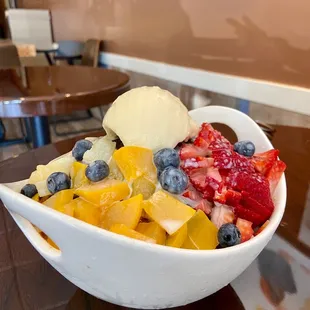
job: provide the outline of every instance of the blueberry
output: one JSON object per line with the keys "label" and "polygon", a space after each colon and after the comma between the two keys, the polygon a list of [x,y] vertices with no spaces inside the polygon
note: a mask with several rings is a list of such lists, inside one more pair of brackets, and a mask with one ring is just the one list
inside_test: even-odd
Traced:
{"label": "blueberry", "polygon": [[174,149],[170,148],[165,148],[160,150],[154,154],[154,163],[157,168],[158,172],[161,173],[166,167],[170,166],[178,168],[180,164],[180,160],[178,152]]}
{"label": "blueberry", "polygon": [[166,168],[165,168],[161,174],[160,173],[159,181],[163,189],[173,194],[181,194],[187,188],[188,182],[188,178],[186,174],[182,171],[181,170],[171,166],[170,166]]}
{"label": "blueberry", "polygon": [[223,224],[220,228],[218,232],[218,239],[219,243],[222,248],[227,247],[233,246],[239,244],[241,240],[241,234],[239,230],[236,226],[236,225],[229,223],[225,224]]}
{"label": "blueberry", "polygon": [[47,179],[47,187],[49,191],[53,194],[62,190],[70,189],[71,185],[71,181],[68,175],[62,172],[53,172]]}
{"label": "blueberry", "polygon": [[234,151],[244,156],[249,157],[253,156],[253,155],[255,152],[255,145],[250,141],[246,140],[244,141],[240,141],[235,143],[234,146]]}
{"label": "blueberry", "polygon": [[86,176],[90,181],[95,182],[101,181],[109,175],[109,167],[105,161],[101,160],[96,160],[87,166],[85,173]]}
{"label": "blueberry", "polygon": [[72,155],[77,161],[81,161],[83,160],[83,156],[86,151],[91,149],[93,144],[92,143],[91,141],[87,140],[80,140],[76,142],[74,147],[72,150]]}
{"label": "blueberry", "polygon": [[22,194],[30,198],[31,198],[36,194],[38,193],[36,186],[33,184],[26,184],[21,190],[21,194]]}

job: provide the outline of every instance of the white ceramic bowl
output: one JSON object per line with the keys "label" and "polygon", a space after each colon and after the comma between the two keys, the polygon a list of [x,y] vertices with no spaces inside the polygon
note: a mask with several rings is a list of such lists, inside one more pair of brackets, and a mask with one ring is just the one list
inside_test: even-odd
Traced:
{"label": "white ceramic bowl", "polygon": [[[173,248],[150,244],[131,239],[97,228],[48,208],[44,208],[38,203],[15,192],[11,188],[17,187],[21,184],[12,184],[0,185],[0,197],[20,228],[31,243],[46,260],[67,279],[82,289],[95,296],[106,301],[127,307],[146,308],[168,308],[187,304],[203,298],[215,292],[225,286],[243,272],[262,250],[271,238],[279,224],[285,208],[286,198],[286,183],[283,175],[276,191],[274,199],[276,207],[269,224],[265,230],[256,237],[245,243],[227,249],[197,251]],[[191,116],[199,123],[206,122],[214,122],[223,123],[231,127],[237,135],[239,140],[250,139],[255,143],[258,152],[264,151],[273,147],[259,127],[249,117],[242,113],[228,108],[212,106],[190,111]],[[61,250],[59,251],[51,247],[40,236],[29,222],[30,221],[41,229],[57,243]]]}

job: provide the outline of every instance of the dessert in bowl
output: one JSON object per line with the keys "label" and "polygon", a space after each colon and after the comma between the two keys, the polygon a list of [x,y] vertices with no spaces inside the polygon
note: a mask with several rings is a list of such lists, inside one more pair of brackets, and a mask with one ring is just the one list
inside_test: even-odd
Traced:
{"label": "dessert in bowl", "polygon": [[[186,304],[210,295],[232,281],[255,259],[271,238],[280,222],[285,208],[286,190],[284,175],[285,164],[278,158],[278,151],[273,149],[268,139],[256,124],[247,116],[237,111],[221,107],[206,107],[188,112],[179,100],[171,94],[156,87],[144,87],[129,91],[116,100],[105,116],[103,124],[108,136],[96,139],[92,138],[79,141],[71,152],[45,165],[39,165],[27,180],[0,186],[0,197],[28,239],[44,258],[70,281],[94,296],[119,305],[140,308],[168,308]],[[214,122],[227,124],[237,135],[239,142],[233,145],[209,124]],[[124,146],[116,149],[115,138],[120,138]]]}

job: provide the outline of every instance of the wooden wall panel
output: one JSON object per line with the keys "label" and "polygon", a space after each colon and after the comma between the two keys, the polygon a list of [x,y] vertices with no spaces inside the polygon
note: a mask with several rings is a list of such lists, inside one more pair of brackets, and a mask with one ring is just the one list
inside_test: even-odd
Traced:
{"label": "wooden wall panel", "polygon": [[18,0],[19,7],[30,8],[46,8],[51,10],[52,14],[55,39],[77,39],[84,40],[91,37],[107,40],[106,51],[116,53],[213,71],[274,81],[296,85],[310,87],[310,1],[302,0],[259,0],[254,1],[240,0],[105,0]]}

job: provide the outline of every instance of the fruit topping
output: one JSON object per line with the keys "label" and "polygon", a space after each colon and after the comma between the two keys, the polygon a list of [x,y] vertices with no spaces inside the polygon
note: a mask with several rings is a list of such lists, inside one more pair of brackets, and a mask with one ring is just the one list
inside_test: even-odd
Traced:
{"label": "fruit topping", "polygon": [[254,232],[252,228],[252,224],[251,222],[241,218],[238,218],[236,224],[236,225],[239,230],[241,234],[241,243],[246,241],[252,238]]}
{"label": "fruit topping", "polygon": [[218,232],[218,241],[221,247],[223,248],[233,246],[239,244],[241,241],[241,234],[238,228],[234,224],[230,223],[226,223],[221,226]]}
{"label": "fruit topping", "polygon": [[143,176],[153,183],[157,182],[157,173],[156,168],[153,162],[153,154],[151,150],[145,148],[133,146],[127,146],[120,149],[114,152],[113,157],[122,173],[127,181],[131,181],[141,176]]}
{"label": "fruit topping", "polygon": [[170,166],[166,168],[165,168],[163,172],[160,174],[159,181],[163,189],[173,194],[180,194],[184,192],[188,185],[188,178],[186,174],[181,170],[177,168]]}
{"label": "fruit topping", "polygon": [[88,179],[93,182],[98,182],[106,178],[109,174],[109,167],[105,161],[101,160],[96,160],[88,165],[86,169],[85,174]]}
{"label": "fruit topping", "polygon": [[226,205],[217,205],[212,209],[211,216],[211,220],[216,226],[218,228],[222,227],[225,224],[229,223],[233,223],[234,221],[235,216],[233,211],[232,208]]}
{"label": "fruit topping", "polygon": [[250,141],[246,140],[244,141],[240,141],[235,143],[233,148],[235,152],[239,153],[241,155],[248,157],[252,157],[255,152],[255,145]]}
{"label": "fruit topping", "polygon": [[177,168],[178,168],[180,164],[180,160],[178,152],[174,149],[169,148],[165,148],[160,150],[154,154],[154,163],[159,173],[160,173],[166,168],[170,166]]}
{"label": "fruit topping", "polygon": [[257,235],[263,231],[268,225],[270,221],[268,219],[255,233],[255,235]]}
{"label": "fruit topping", "polygon": [[196,157],[200,157],[205,156],[210,153],[210,152],[198,146],[191,144],[186,144],[184,143],[181,147],[179,152],[180,156],[180,159],[183,160],[190,158]]}
{"label": "fruit topping", "polygon": [[70,189],[66,190],[63,190],[58,192],[43,202],[44,205],[60,212],[68,215],[73,216],[73,208],[65,206],[70,203],[73,200],[74,190]]}
{"label": "fruit topping", "polygon": [[173,234],[169,236],[168,237],[166,241],[166,245],[172,247],[181,248],[184,242],[187,237],[187,224],[184,224],[180,229]]}
{"label": "fruit topping", "polygon": [[133,197],[126,200],[120,201],[114,203],[105,210],[104,209],[103,214],[101,220],[101,227],[102,227],[108,230],[115,224],[125,224],[128,228],[135,229],[139,222],[141,216],[142,210],[141,201],[142,203],[143,198],[141,194]]}
{"label": "fruit topping", "polygon": [[256,171],[264,175],[266,175],[272,167],[277,160],[278,154],[279,156],[279,151],[274,149],[261,153],[259,153],[255,154],[251,160],[252,164],[253,164]]}
{"label": "fruit topping", "polygon": [[32,198],[38,193],[36,186],[33,184],[26,184],[21,190],[21,194],[22,194],[27,197]]}
{"label": "fruit topping", "polygon": [[78,161],[82,161],[83,159],[84,153],[92,148],[93,144],[91,141],[83,139],[76,142],[72,150],[72,156]]}
{"label": "fruit topping", "polygon": [[85,174],[85,172],[87,167],[88,166],[80,162],[74,162],[70,171],[70,175],[73,189],[74,188],[77,188],[81,186],[89,183],[89,181]]}
{"label": "fruit topping", "polygon": [[65,207],[72,206],[74,210],[74,217],[89,224],[100,227],[100,218],[102,210],[101,208],[90,203],[81,198],[77,198],[72,201],[72,202],[65,206]]}
{"label": "fruit topping", "polygon": [[93,145],[91,149],[87,150],[84,154],[83,158],[83,162],[89,164],[97,160],[102,160],[106,162],[109,162],[113,153],[114,152],[116,147],[116,143],[111,140],[106,136],[98,138],[95,142],[94,140]]}
{"label": "fruit topping", "polygon": [[155,240],[140,233],[127,227],[126,225],[122,224],[116,224],[111,227],[110,231],[127,237],[143,241],[150,243],[156,243],[156,240]]}
{"label": "fruit topping", "polygon": [[129,187],[127,183],[116,180],[107,179],[100,182],[93,184],[85,185],[75,190],[75,194],[83,198],[87,201],[98,206],[105,206],[107,207],[116,201],[119,201],[125,199],[130,195],[130,191]]}
{"label": "fruit topping", "polygon": [[161,190],[155,192],[149,200],[143,202],[143,208],[150,218],[151,218],[157,223],[171,235],[177,231],[182,226],[195,214],[195,210],[188,206],[184,204],[169,194]]}
{"label": "fruit topping", "polygon": [[286,164],[283,161],[279,160],[275,162],[269,171],[266,176],[269,182],[271,195],[272,194],[273,194],[286,168]]}
{"label": "fruit topping", "polygon": [[194,158],[189,158],[183,161],[181,167],[184,171],[191,171],[192,169],[203,168],[207,168],[212,167],[214,163],[214,159],[210,157],[211,158],[201,157],[192,157]]}
{"label": "fruit topping", "polygon": [[136,229],[136,231],[141,233],[142,234],[155,240],[157,244],[159,244],[164,245],[166,240],[166,234],[165,230],[160,227],[156,222],[151,222],[149,223],[139,223]]}
{"label": "fruit topping", "polygon": [[53,172],[47,179],[47,187],[50,193],[53,194],[62,190],[69,189],[71,186],[71,182],[70,177],[66,174],[62,172]]}
{"label": "fruit topping", "polygon": [[141,176],[133,181],[132,186],[132,194],[130,195],[134,196],[139,194],[143,194],[142,195],[145,200],[150,198],[155,191],[155,185],[147,179],[145,177]]}
{"label": "fruit topping", "polygon": [[218,230],[216,226],[210,221],[203,211],[198,210],[195,214],[187,223],[187,237],[184,242],[182,246],[183,248],[192,249],[204,250],[211,249],[215,249],[218,244],[217,236]]}

